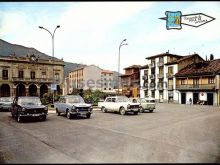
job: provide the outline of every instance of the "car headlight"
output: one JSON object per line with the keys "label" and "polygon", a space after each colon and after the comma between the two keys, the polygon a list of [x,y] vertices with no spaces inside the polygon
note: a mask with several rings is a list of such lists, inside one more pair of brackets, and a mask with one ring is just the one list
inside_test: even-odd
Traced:
{"label": "car headlight", "polygon": [[23,106],[22,111],[26,111],[26,107],[25,109]]}
{"label": "car headlight", "polygon": [[71,109],[74,110],[77,108],[73,105]]}
{"label": "car headlight", "polygon": [[130,104],[128,104],[127,106],[128,110],[130,108]]}
{"label": "car headlight", "polygon": [[90,107],[89,108],[90,113],[92,110],[93,112],[93,107],[92,106]]}

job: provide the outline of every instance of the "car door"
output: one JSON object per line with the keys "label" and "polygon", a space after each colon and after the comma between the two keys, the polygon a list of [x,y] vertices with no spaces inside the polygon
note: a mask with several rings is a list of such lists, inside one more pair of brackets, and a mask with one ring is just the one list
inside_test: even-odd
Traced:
{"label": "car door", "polygon": [[17,101],[18,103],[18,98],[16,96],[13,101],[12,108],[12,114],[16,116],[17,116],[18,108],[17,103],[18,105]]}

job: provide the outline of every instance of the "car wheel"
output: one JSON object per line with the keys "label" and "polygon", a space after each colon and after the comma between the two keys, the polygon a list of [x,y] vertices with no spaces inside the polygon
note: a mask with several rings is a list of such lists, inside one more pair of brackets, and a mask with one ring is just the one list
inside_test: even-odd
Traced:
{"label": "car wheel", "polygon": [[71,115],[68,109],[67,114],[67,118],[70,119],[71,119]]}
{"label": "car wheel", "polygon": [[125,108],[123,107],[121,107],[119,112],[120,112],[121,115],[125,115],[126,113]]}
{"label": "car wheel", "polygon": [[154,112],[152,111],[154,110],[149,110],[150,113]]}
{"label": "car wheel", "polygon": [[102,107],[101,110],[103,113],[106,113],[107,111],[105,107]]}
{"label": "car wheel", "polygon": [[17,122],[21,122],[22,117],[21,117],[19,113],[17,116]]}
{"label": "car wheel", "polygon": [[85,115],[87,116],[85,117],[90,118],[91,116],[91,114],[89,113]]}
{"label": "car wheel", "polygon": [[138,115],[138,111],[136,111],[135,110],[134,115]]}
{"label": "car wheel", "polygon": [[142,106],[139,111],[141,112],[139,113],[143,113],[144,111]]}
{"label": "car wheel", "polygon": [[60,116],[60,111],[59,113],[58,109],[56,109],[57,116]]}
{"label": "car wheel", "polygon": [[45,115],[43,116],[42,116],[41,120],[44,121],[46,120],[47,116]]}

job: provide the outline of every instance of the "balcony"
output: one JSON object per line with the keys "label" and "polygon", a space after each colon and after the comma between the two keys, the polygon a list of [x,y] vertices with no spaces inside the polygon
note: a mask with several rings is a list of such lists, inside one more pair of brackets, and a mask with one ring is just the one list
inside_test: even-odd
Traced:
{"label": "balcony", "polygon": [[36,79],[26,78],[12,77],[12,82],[31,82],[46,83],[52,83],[53,82],[52,79],[48,78],[34,78]]}
{"label": "balcony", "polygon": [[216,88],[215,84],[184,84],[182,85],[176,85],[176,89],[179,90],[214,90]]}
{"label": "balcony", "polygon": [[173,78],[174,76],[174,74],[172,73],[166,73],[166,77],[169,78]]}
{"label": "balcony", "polygon": [[143,83],[143,87],[146,89],[148,89],[148,83]]}
{"label": "balcony", "polygon": [[147,80],[148,79],[148,75],[146,75],[142,76],[143,81],[144,80]]}
{"label": "balcony", "polygon": [[151,68],[155,67],[155,63],[150,63],[149,66]]}
{"label": "balcony", "polygon": [[157,61],[157,66],[159,66],[159,67],[164,65],[164,62],[162,61],[158,62]]}
{"label": "balcony", "polygon": [[155,75],[153,73],[151,76],[150,74],[150,79],[155,79]]}
{"label": "balcony", "polygon": [[163,73],[161,74],[157,74],[157,76],[160,80],[160,78],[164,78],[164,74]]}
{"label": "balcony", "polygon": [[163,89],[163,84],[159,84],[158,86],[158,90],[163,90],[164,88]]}
{"label": "balcony", "polygon": [[173,90],[173,85],[168,85],[168,90]]}

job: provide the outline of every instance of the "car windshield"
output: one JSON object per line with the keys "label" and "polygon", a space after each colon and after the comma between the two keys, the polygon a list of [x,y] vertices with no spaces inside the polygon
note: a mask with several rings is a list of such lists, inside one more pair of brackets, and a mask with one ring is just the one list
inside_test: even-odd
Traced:
{"label": "car windshield", "polygon": [[125,96],[119,96],[117,99],[118,102],[129,102],[129,99]]}
{"label": "car windshield", "polygon": [[3,102],[12,102],[13,100],[13,98],[11,97],[2,97],[1,99],[0,97],[0,101]]}
{"label": "car windshield", "polygon": [[148,103],[155,103],[155,100],[147,100]]}
{"label": "car windshield", "polygon": [[22,98],[18,98],[18,105],[42,105],[42,104],[39,98],[37,97],[20,97]]}
{"label": "car windshield", "polygon": [[68,103],[85,103],[82,97],[78,96],[70,96],[72,97],[68,97]]}
{"label": "car windshield", "polygon": [[141,99],[141,103],[146,103],[146,99]]}

